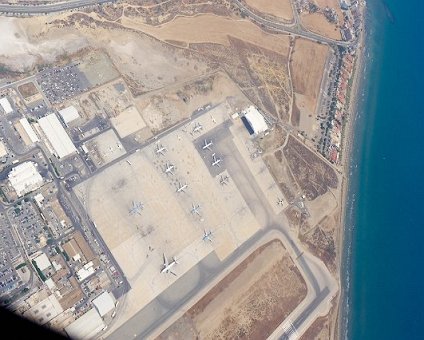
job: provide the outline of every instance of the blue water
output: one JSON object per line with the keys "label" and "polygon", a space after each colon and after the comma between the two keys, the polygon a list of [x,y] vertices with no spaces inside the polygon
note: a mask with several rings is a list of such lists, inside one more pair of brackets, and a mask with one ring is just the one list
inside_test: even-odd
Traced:
{"label": "blue water", "polygon": [[354,170],[350,197],[353,202],[353,215],[350,222],[354,227],[352,234],[352,250],[350,265],[349,311],[348,339],[424,339],[424,0],[385,0],[387,11],[381,0],[367,0],[367,38],[367,63],[366,78],[362,85],[365,93],[363,104],[359,107],[360,120],[357,126],[354,156],[352,164]]}

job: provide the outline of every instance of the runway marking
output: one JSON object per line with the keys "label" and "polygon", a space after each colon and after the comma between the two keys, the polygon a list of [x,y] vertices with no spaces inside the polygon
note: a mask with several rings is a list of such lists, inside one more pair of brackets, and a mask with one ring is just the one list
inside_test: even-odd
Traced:
{"label": "runway marking", "polygon": [[298,339],[299,337],[299,335],[295,327],[292,323],[291,320],[288,320],[284,326],[283,324],[283,328],[284,332],[283,335],[281,339],[294,340]]}

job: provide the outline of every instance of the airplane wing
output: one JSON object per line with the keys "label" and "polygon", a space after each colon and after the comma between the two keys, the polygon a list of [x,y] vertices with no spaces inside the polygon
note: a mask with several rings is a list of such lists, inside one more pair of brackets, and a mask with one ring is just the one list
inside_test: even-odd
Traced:
{"label": "airplane wing", "polygon": [[172,271],[168,271],[175,276],[177,276],[177,274]]}
{"label": "airplane wing", "polygon": [[168,266],[168,261],[166,256],[163,252],[164,265],[167,266]]}

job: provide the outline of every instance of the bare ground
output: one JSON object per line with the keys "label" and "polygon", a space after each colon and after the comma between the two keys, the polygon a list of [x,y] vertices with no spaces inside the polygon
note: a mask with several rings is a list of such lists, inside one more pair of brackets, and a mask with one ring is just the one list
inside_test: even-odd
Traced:
{"label": "bare ground", "polygon": [[236,338],[249,339],[267,338],[275,329],[300,302],[306,295],[306,284],[280,241],[274,240],[258,249],[222,280],[178,320],[160,335],[158,339],[196,338],[209,339],[232,339]]}

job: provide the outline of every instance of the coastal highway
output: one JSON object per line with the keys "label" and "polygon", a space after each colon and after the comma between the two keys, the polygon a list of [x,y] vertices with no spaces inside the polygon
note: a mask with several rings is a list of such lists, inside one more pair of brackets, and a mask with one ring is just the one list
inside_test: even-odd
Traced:
{"label": "coastal highway", "polygon": [[33,5],[9,4],[11,5],[0,4],[0,13],[13,14],[21,14],[32,15],[51,13],[64,11],[78,8],[88,6],[98,5],[106,3],[112,3],[117,1],[115,0],[70,0],[65,2],[47,4]]}

